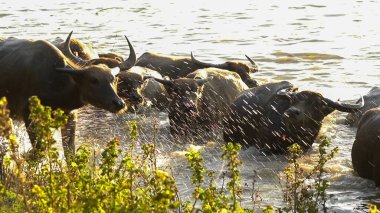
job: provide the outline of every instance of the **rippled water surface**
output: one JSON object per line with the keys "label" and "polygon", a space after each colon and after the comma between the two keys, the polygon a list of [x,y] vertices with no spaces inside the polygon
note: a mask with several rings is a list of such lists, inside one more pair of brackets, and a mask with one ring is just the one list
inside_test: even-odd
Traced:
{"label": "rippled water surface", "polygon": [[[380,70],[380,28],[378,22],[380,5],[380,1],[310,1],[306,0],[286,1],[217,1],[133,0],[129,1],[68,0],[64,1],[0,1],[0,36],[34,39],[54,39],[58,37],[65,37],[72,29],[75,37],[90,43],[100,52],[112,51],[127,55],[128,51],[123,35],[127,35],[132,42],[138,55],[147,51],[188,57],[192,50],[200,60],[218,63],[228,59],[245,60],[244,54],[251,56],[259,64],[261,72],[253,75],[262,82],[287,80],[297,85],[301,90],[308,89],[320,92],[326,97],[333,99],[352,100],[365,93],[373,86],[379,86]],[[158,141],[160,165],[173,167],[183,197],[191,195],[191,189],[183,153],[189,147],[198,148],[203,150],[207,168],[215,170],[220,176],[225,167],[220,157],[221,135],[217,134],[204,140],[185,141],[177,141],[171,138],[168,132],[168,120],[166,114],[149,111],[142,115],[129,114],[116,117],[108,113],[90,108],[84,108],[80,113],[79,140],[92,143],[100,149],[106,141],[115,136],[119,136],[128,144],[126,121],[137,120],[144,129],[141,133],[139,143],[151,142],[153,135],[152,122],[157,119],[159,123]],[[342,212],[364,211],[368,202],[380,203],[378,196],[380,191],[376,189],[373,182],[357,177],[352,170],[350,150],[357,130],[343,125],[344,113],[335,112],[325,120],[322,132],[330,138],[333,146],[339,147],[339,154],[328,166],[328,178],[332,182],[328,193],[333,196],[329,204],[331,211]],[[280,206],[282,201],[281,188],[277,174],[287,164],[284,156],[262,156],[253,149],[240,151],[245,166],[242,168],[243,182],[247,184],[244,188],[243,204],[247,206],[251,205],[249,192],[252,184],[253,171],[257,172],[257,186],[264,203],[270,203]],[[306,169],[315,158],[317,143],[314,149],[305,156],[304,163]]]}

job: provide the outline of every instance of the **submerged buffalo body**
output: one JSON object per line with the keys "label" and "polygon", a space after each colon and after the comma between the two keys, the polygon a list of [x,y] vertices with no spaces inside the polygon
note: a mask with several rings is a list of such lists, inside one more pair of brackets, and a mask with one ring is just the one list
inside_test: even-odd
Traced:
{"label": "submerged buffalo body", "polygon": [[375,108],[369,110],[364,113],[359,123],[355,141],[352,148],[352,162],[354,170],[358,173],[360,177],[370,179],[375,181],[376,186],[380,186],[380,154],[379,156],[380,148],[380,108]]}
{"label": "submerged buffalo body", "polygon": [[[15,39],[11,39],[0,42],[0,97],[5,96],[8,101],[10,110],[12,115],[17,118],[23,119],[27,127],[31,124],[29,117],[29,97],[36,96],[40,99],[42,104],[50,106],[54,109],[59,108],[63,110],[68,114],[73,110],[88,104],[116,113],[125,108],[125,103],[116,93],[114,88],[115,76],[120,70],[129,69],[129,62],[123,63],[118,67],[111,69],[103,65],[99,65],[81,66],[81,61],[74,57],[68,58],[59,50],[49,42],[40,40],[34,41]],[[68,125],[62,128],[63,145],[66,155],[69,150],[74,151],[74,145],[75,117],[72,113],[69,117]],[[40,144],[36,140],[32,132],[27,128],[30,139],[34,148],[40,148]],[[69,49],[69,40],[65,47]]]}
{"label": "submerged buffalo body", "polygon": [[[358,126],[359,121],[362,116],[367,110],[378,107],[380,106],[380,88],[378,87],[373,87],[367,94],[363,96],[364,102],[364,107],[359,110],[355,112],[351,113],[346,116],[346,124],[353,126]],[[359,103],[360,103],[361,99],[360,99],[356,102]]]}
{"label": "submerged buffalo body", "polygon": [[140,57],[138,59],[136,65],[149,68],[160,72],[162,76],[167,76],[171,79],[174,79],[184,77],[194,71],[205,68],[210,68],[212,67],[226,70],[236,72],[241,78],[249,87],[253,87],[257,86],[257,82],[248,75],[258,71],[258,67],[254,61],[247,56],[246,56],[248,60],[252,63],[252,67],[244,63],[228,61],[222,64],[215,64],[202,62],[194,58],[192,53],[191,58],[187,58],[173,57],[150,53],[145,53]]}
{"label": "submerged buffalo body", "polygon": [[247,90],[237,97],[231,105],[228,115],[223,119],[224,127],[224,140],[227,142],[236,142],[249,146],[253,145],[267,153],[278,154],[286,153],[289,145],[296,143],[300,145],[304,151],[308,150],[316,138],[321,127],[323,118],[336,109],[342,111],[351,112],[361,107],[357,105],[349,105],[329,100],[318,93],[309,91],[293,92],[294,88],[289,82],[272,83]]}
{"label": "submerged buffalo body", "polygon": [[236,73],[215,68],[207,68],[198,70],[190,74],[186,78],[182,78],[171,80],[165,80],[155,79],[164,85],[170,97],[171,101],[169,108],[169,117],[171,132],[174,135],[182,135],[191,134],[197,131],[197,127],[210,127],[210,125],[218,124],[221,118],[227,110],[229,105],[239,93],[248,88],[247,86]]}

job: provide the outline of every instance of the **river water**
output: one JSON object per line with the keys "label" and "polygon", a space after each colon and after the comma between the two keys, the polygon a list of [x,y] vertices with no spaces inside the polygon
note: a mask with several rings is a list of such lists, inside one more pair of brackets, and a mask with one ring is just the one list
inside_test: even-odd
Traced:
{"label": "river water", "polygon": [[[380,71],[380,28],[378,22],[380,18],[380,1],[312,1],[306,0],[284,1],[274,1],[270,0],[254,1],[243,0],[237,1],[195,0],[191,1],[159,0],[102,1],[98,0],[32,1],[4,1],[0,2],[0,22],[1,36],[34,39],[47,39],[52,40],[58,37],[64,38],[73,29],[75,37],[91,44],[100,52],[114,51],[126,56],[129,52],[123,34],[132,41],[138,56],[147,51],[180,56],[189,56],[191,50],[200,60],[218,63],[228,60],[244,60],[246,54],[253,58],[260,67],[260,72],[252,75],[262,83],[283,80],[288,80],[298,86],[300,90],[315,90],[334,100],[352,100],[365,93],[373,86],[379,86]],[[191,141],[180,141],[172,139],[168,131],[167,114],[148,111],[141,115],[130,114],[117,116],[90,108],[80,110],[80,126],[77,134],[80,141],[89,142],[100,150],[105,142],[115,136],[120,137],[125,145],[129,142],[127,122],[135,119],[143,129],[140,133],[139,144],[152,141],[153,121],[157,119],[159,123],[158,142],[159,164],[163,167],[171,166],[184,198],[191,195],[189,172],[182,154],[190,147],[201,149],[208,169],[215,170],[220,177],[226,168],[220,157],[222,143],[220,133],[206,139],[195,139]],[[355,136],[356,129],[343,125],[344,113],[335,112],[326,118],[321,132],[331,140],[333,147],[339,147],[339,154],[327,167],[328,173],[327,177],[331,184],[328,193],[332,196],[328,205],[331,211],[340,212],[361,212],[366,210],[368,203],[380,203],[379,195],[380,191],[371,181],[365,180],[354,174],[351,163],[351,149]],[[253,149],[240,151],[244,164],[242,171],[244,190],[242,203],[246,206],[252,205],[250,194],[254,170],[256,173],[256,188],[262,198],[262,205],[266,204],[283,205],[278,173],[287,165],[285,156],[262,156]],[[318,144],[314,144],[313,150],[305,155],[303,160],[305,168],[309,167],[315,159]]]}

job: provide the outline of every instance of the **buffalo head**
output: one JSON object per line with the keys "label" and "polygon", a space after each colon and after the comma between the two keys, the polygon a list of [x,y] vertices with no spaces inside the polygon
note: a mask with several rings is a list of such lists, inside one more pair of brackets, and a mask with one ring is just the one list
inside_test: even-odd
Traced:
{"label": "buffalo head", "polygon": [[315,140],[322,125],[322,119],[335,110],[346,112],[352,112],[361,108],[363,104],[357,104],[351,105],[333,101],[316,92],[308,91],[297,92],[295,88],[288,82],[280,82],[278,83],[272,83],[247,90],[238,97],[231,106],[230,111],[224,122],[224,140],[229,141],[240,142],[247,145],[254,145],[273,154],[281,154],[287,152],[287,147],[295,143],[299,144],[304,151],[308,150]]}
{"label": "buffalo head", "polygon": [[93,49],[86,45],[84,43],[77,39],[73,38],[70,42],[70,48],[74,55],[75,55],[83,59],[90,60],[93,58],[99,57],[98,56],[94,51]]}
{"label": "buffalo head", "polygon": [[117,86],[118,95],[126,100],[129,104],[133,105],[137,105],[141,103],[143,100],[139,90],[144,81],[143,76],[137,73],[129,72],[120,72],[118,76],[118,88]]}
{"label": "buffalo head", "polygon": [[285,137],[291,137],[305,150],[310,148],[320,129],[324,118],[335,110],[346,112],[354,112],[364,106],[362,104],[352,105],[330,100],[330,99],[324,97],[320,94],[312,91],[290,92],[278,91],[277,96],[286,96],[288,99],[288,105],[282,114],[282,120],[288,133],[283,135]]}
{"label": "buffalo head", "polygon": [[[93,48],[85,44],[80,40],[75,38],[71,38],[70,41],[70,49],[72,53],[76,56],[85,60],[90,60],[94,58],[98,58],[99,56],[93,49]],[[62,51],[64,51],[64,47],[66,43],[65,41],[58,37],[57,39],[52,42],[56,47]]]}
{"label": "buffalo head", "polygon": [[182,78],[171,80],[158,79],[154,78],[155,80],[164,85],[166,90],[169,95],[171,102],[169,108],[169,117],[171,129],[172,134],[186,134],[195,120],[197,115],[197,105],[196,105],[199,93],[199,89],[211,78],[206,79],[202,79]]}
{"label": "buffalo head", "polygon": [[191,58],[192,62],[198,66],[200,68],[214,67],[217,68],[231,71],[236,72],[240,76],[244,83],[246,83],[248,87],[252,88],[253,87],[257,87],[258,85],[257,81],[251,78],[250,73],[253,73],[258,72],[258,67],[256,63],[250,58],[246,55],[246,58],[251,62],[252,66],[248,66],[247,64],[239,62],[236,62],[228,61],[224,63],[220,64],[214,64],[210,63],[202,62],[196,59],[195,58],[191,52]]}
{"label": "buffalo head", "polygon": [[126,106],[124,102],[116,93],[116,85],[115,76],[118,70],[113,69],[113,70],[104,65],[93,65],[81,69],[65,68],[57,68],[57,70],[70,75],[75,82],[80,92],[79,97],[80,95],[81,102],[90,104],[97,107],[107,110],[114,113],[118,112]]}

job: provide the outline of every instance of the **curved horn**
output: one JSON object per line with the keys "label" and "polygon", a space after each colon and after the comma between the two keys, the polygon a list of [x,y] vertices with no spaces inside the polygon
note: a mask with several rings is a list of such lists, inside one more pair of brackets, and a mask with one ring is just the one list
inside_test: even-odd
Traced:
{"label": "curved horn", "polygon": [[324,101],[331,107],[336,109],[337,110],[344,112],[354,112],[360,109],[364,106],[364,100],[362,95],[360,99],[361,101],[361,103],[359,104],[352,104],[342,103],[337,101],[333,101],[327,98],[324,98]]}
{"label": "curved horn", "polygon": [[130,52],[128,59],[123,62],[119,65],[120,71],[128,70],[134,66],[136,62],[136,55],[134,49],[132,45],[126,35],[125,37],[127,41],[129,46]]}
{"label": "curved horn", "polygon": [[213,79],[213,77],[211,76],[205,79],[198,79],[200,78],[196,79],[195,80],[198,86],[201,86],[209,81]]}
{"label": "curved horn", "polygon": [[91,64],[91,61],[84,60],[78,57],[73,54],[70,48],[70,44],[71,36],[73,32],[74,31],[71,31],[68,36],[64,44],[63,49],[62,51],[64,55],[68,58],[74,63],[82,67],[83,67],[87,66]]}
{"label": "curved horn", "polygon": [[251,58],[246,55],[245,55],[248,60],[249,60],[251,64],[257,67],[257,65]]}
{"label": "curved horn", "polygon": [[170,86],[170,87],[174,85],[173,81],[169,80],[160,79],[152,77],[154,80],[164,85],[169,86]]}
{"label": "curved horn", "polygon": [[202,62],[194,58],[192,51],[191,54],[191,58],[192,62],[201,68],[215,67],[216,68],[222,69],[226,69],[228,68],[226,64],[214,64],[210,63]]}

